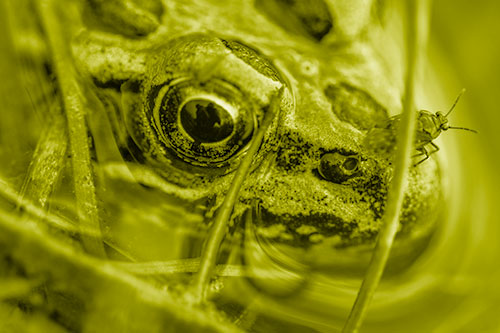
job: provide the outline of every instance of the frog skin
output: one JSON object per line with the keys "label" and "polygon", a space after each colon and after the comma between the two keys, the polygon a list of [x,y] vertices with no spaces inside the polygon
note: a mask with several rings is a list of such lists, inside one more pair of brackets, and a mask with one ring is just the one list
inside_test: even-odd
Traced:
{"label": "frog skin", "polygon": [[[356,2],[359,7],[355,13],[346,9],[345,2],[311,1],[330,9],[330,16],[319,15],[314,6],[287,5],[283,2],[190,1],[140,2],[111,1],[107,3],[95,0],[90,7],[77,9],[81,16],[70,46],[89,111],[87,118],[92,144],[104,235],[110,248],[107,254],[112,259],[143,261],[164,261],[198,257],[216,211],[221,204],[252,137],[265,117],[270,101],[281,87],[285,88],[279,111],[268,130],[236,202],[226,240],[221,249],[221,257],[233,258],[234,250],[242,257],[233,262],[263,267],[245,243],[254,242],[270,257],[277,251],[289,261],[298,261],[302,271],[348,266],[358,279],[362,276],[379,230],[393,168],[390,158],[366,148],[363,143],[369,129],[400,112],[403,83],[402,37],[395,33],[400,22],[385,18],[382,2]],[[424,249],[440,218],[443,207],[439,162],[434,157],[411,169],[393,258],[395,271],[407,268]],[[221,144],[212,149],[187,139],[189,130],[179,128],[180,111],[188,100],[213,99],[238,116],[241,137],[229,145]],[[283,281],[261,281],[257,278],[249,283],[266,295],[290,297],[300,287],[275,291]],[[286,12],[287,23],[275,16],[272,5]]]}
{"label": "frog skin", "polygon": [[[158,30],[138,40],[121,35],[104,32],[90,26],[73,41],[73,53],[84,76],[94,83],[93,89],[113,100],[117,121],[114,131],[120,149],[130,151],[152,174],[160,176],[168,185],[168,194],[188,203],[219,200],[228,187],[244,151],[217,165],[205,166],[194,157],[183,161],[169,144],[161,141],[161,136],[151,123],[157,89],[166,83],[186,76],[196,84],[197,76],[207,76],[203,80],[222,79],[231,83],[254,104],[258,124],[262,119],[262,111],[276,87],[285,85],[286,93],[279,114],[268,132],[254,164],[254,170],[245,183],[235,210],[235,220],[249,207],[258,207],[255,225],[258,235],[294,247],[342,247],[372,242],[379,229],[388,180],[393,172],[389,162],[365,150],[361,142],[369,129],[387,119],[389,110],[399,109],[401,90],[398,68],[386,66],[391,59],[379,55],[382,27],[373,22],[374,32],[366,32],[355,40],[340,46],[333,42],[319,43],[316,39],[282,29],[260,9],[247,4],[240,12],[230,3],[167,2]],[[434,160],[419,168],[413,169],[405,205],[400,235],[428,234],[435,222],[430,216],[438,216],[440,191],[438,166]],[[354,155],[358,171],[353,175],[333,180],[321,173],[321,158],[326,154],[341,159]],[[204,16],[206,6],[210,6],[211,15]],[[329,39],[341,38],[331,32]],[[340,169],[332,173],[343,173]]]}

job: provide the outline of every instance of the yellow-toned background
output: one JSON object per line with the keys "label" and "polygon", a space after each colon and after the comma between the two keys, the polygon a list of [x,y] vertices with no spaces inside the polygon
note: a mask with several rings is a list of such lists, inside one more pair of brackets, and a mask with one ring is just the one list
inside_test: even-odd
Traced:
{"label": "yellow-toned background", "polygon": [[[477,129],[480,133],[476,135],[463,131],[450,131],[443,134],[443,141],[453,141],[457,146],[459,154],[450,160],[448,171],[459,170],[463,184],[451,184],[459,193],[460,199],[455,211],[461,235],[455,241],[464,244],[457,244],[455,256],[460,256],[461,267],[457,269],[455,281],[450,284],[450,293],[467,294],[468,301],[455,305],[455,311],[435,329],[445,332],[466,331],[476,332],[495,331],[500,329],[500,226],[500,183],[498,175],[500,168],[500,110],[499,106],[500,94],[500,42],[498,36],[500,29],[500,2],[495,0],[485,1],[453,0],[436,0],[433,5],[430,52],[431,66],[438,77],[443,88],[443,103],[435,107],[442,109],[447,109],[462,87],[468,89],[450,119],[452,125]],[[465,250],[460,252],[460,246]],[[455,181],[460,178],[451,178]]]}
{"label": "yellow-toned background", "polygon": [[[497,105],[500,94],[500,66],[498,62],[500,50],[497,34],[500,29],[500,0],[434,0],[432,17],[430,55],[427,78],[429,82],[426,91],[436,94],[429,99],[428,105],[417,105],[432,111],[447,110],[463,86],[468,89],[450,119],[452,125],[470,127],[480,131],[478,135],[462,131],[448,131],[439,140],[439,146],[450,148],[440,152],[440,156],[448,155],[448,164],[446,172],[450,174],[450,194],[458,200],[451,206],[455,222],[449,226],[449,233],[443,233],[444,240],[436,245],[436,253],[431,254],[433,258],[442,257],[443,268],[421,272],[422,276],[434,279],[436,288],[417,295],[422,301],[419,309],[411,308],[414,321],[402,320],[393,324],[397,331],[419,332],[424,327],[432,327],[433,331],[446,332],[466,331],[471,332],[498,331],[500,326],[500,203],[497,197],[499,182],[500,158],[500,116]],[[364,328],[365,331],[380,332],[388,331],[386,321],[377,326],[378,317],[372,315]],[[11,63],[5,60],[0,66],[11,69]],[[16,87],[4,78],[4,87]],[[395,312],[399,310],[398,304],[390,310]],[[431,298],[435,307],[428,305]],[[12,132],[26,130],[15,128]],[[4,165],[12,162],[3,160]]]}

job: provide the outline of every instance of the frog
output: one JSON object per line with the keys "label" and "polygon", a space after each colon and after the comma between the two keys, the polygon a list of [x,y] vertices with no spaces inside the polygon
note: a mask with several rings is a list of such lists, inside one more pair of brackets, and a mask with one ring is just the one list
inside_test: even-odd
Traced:
{"label": "frog", "polygon": [[[275,6],[283,6],[302,23],[302,31],[280,27],[280,21],[269,16],[272,11],[260,3],[243,5],[245,15],[227,16],[241,5],[202,3],[181,4],[168,1],[163,11],[150,14],[161,18],[156,31],[139,39],[131,39],[129,32],[113,33],[90,24],[73,42],[73,54],[82,71],[97,89],[106,90],[120,110],[114,110],[117,121],[113,130],[120,150],[125,150],[171,186],[169,194],[187,202],[198,202],[204,198],[220,197],[230,183],[231,177],[264,115],[264,110],[272,95],[281,86],[287,88],[280,109],[255,159],[254,168],[242,189],[233,222],[247,209],[254,205],[257,235],[291,246],[313,248],[327,243],[338,248],[372,242],[378,232],[392,170],[391,162],[370,154],[362,144],[368,130],[388,119],[390,111],[398,108],[403,88],[396,84],[397,70],[385,67],[390,59],[373,57],[380,32],[365,34],[340,48],[334,38],[351,38],[334,31],[320,38],[304,17],[311,16],[328,27],[328,18],[318,18],[315,11],[296,13],[299,2],[289,8],[277,1]],[[409,189],[400,231],[401,235],[431,228],[432,222],[417,221],[434,214],[439,208],[431,204],[439,197],[439,167],[434,160],[419,168],[412,169]],[[203,109],[211,100],[218,109],[210,111],[219,123],[225,121],[232,127],[239,127],[241,137],[220,137],[222,144],[218,147],[217,136],[193,139],[196,135],[211,128],[197,128],[193,110],[186,111],[186,107]],[[126,9],[116,6],[113,11],[126,18]],[[190,115],[192,125],[186,125],[183,114]],[[208,5],[213,15],[203,16]],[[219,16],[225,18],[220,22],[213,19]]]}
{"label": "frog", "polygon": [[[218,296],[236,304],[241,289],[259,293],[272,304],[259,312],[265,317],[276,299],[287,299],[285,309],[300,318],[319,311],[298,307],[315,287],[312,275],[331,280],[339,276],[361,279],[382,224],[388,188],[394,171],[392,159],[365,148],[363,142],[370,130],[400,112],[404,86],[403,37],[394,32],[400,23],[389,15],[383,1],[328,1],[324,0],[266,1],[176,1],[91,0],[76,4],[77,19],[69,47],[88,110],[87,118],[93,163],[97,177],[97,194],[102,211],[101,221],[108,247],[107,254],[111,260],[152,261],[182,260],[199,257],[209,233],[213,220],[252,141],[268,113],[271,100],[283,89],[279,109],[267,130],[234,206],[225,241],[221,246],[219,263],[246,265],[251,277],[237,280],[220,279],[225,291]],[[440,161],[433,155],[428,161],[410,169],[398,234],[388,269],[393,275],[403,272],[423,253],[437,226],[443,210]],[[255,277],[253,273],[268,268],[272,261],[276,271],[287,271],[286,277]]]}

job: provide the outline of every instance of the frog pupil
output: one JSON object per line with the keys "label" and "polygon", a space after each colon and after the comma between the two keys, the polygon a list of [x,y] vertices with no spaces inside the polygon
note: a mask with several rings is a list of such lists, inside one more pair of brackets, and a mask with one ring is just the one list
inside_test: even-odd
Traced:
{"label": "frog pupil", "polygon": [[218,142],[230,136],[234,128],[233,118],[229,112],[223,108],[209,100],[196,99],[187,102],[180,110],[180,121],[183,128],[189,136],[190,136],[196,141],[203,143],[209,143]]}

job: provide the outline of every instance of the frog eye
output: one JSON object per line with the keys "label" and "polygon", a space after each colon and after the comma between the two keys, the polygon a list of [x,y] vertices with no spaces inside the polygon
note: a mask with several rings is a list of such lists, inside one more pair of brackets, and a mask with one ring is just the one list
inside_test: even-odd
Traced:
{"label": "frog eye", "polygon": [[226,161],[243,150],[249,142],[256,126],[256,113],[253,105],[249,103],[241,91],[229,83],[215,78],[207,81],[202,82],[189,78],[182,78],[167,84],[159,89],[156,96],[150,96],[154,101],[153,113],[154,127],[161,141],[172,150],[177,157],[193,165],[200,166],[216,166]]}
{"label": "frog eye", "polygon": [[[146,164],[171,181],[181,183],[212,179],[233,172],[237,167],[259,125],[266,115],[272,95],[285,84],[280,74],[263,55],[239,42],[198,34],[192,34],[173,39],[146,56],[144,72],[137,78],[129,80],[121,85],[121,118],[124,124],[127,152],[137,162]],[[277,117],[267,130],[256,160],[261,161],[263,156],[274,147],[265,143],[276,139]],[[288,93],[283,103],[285,108],[293,107]]]}

